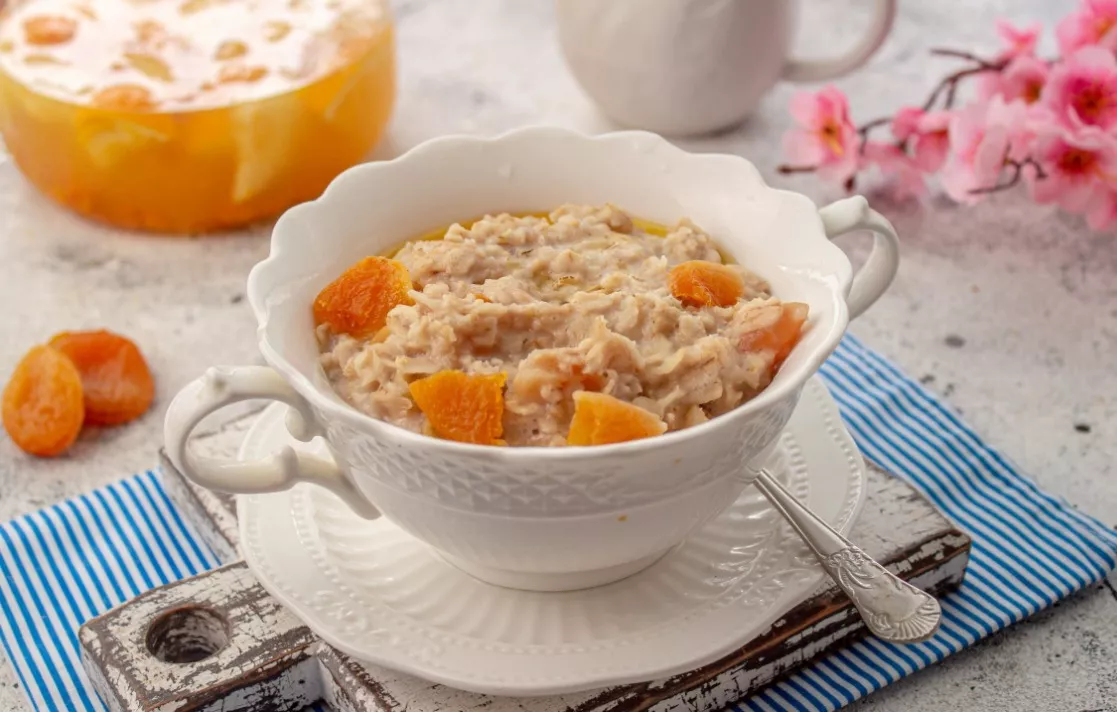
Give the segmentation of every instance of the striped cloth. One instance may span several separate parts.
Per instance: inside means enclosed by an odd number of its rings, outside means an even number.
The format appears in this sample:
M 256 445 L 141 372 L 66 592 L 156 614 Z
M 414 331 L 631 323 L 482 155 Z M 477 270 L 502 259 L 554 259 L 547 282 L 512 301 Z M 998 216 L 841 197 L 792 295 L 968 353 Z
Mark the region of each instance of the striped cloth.
M 974 540 L 963 586 L 942 600 L 943 624 L 935 637 L 925 643 L 903 646 L 868 638 L 827 657 L 737 706 L 737 710 L 833 710 L 929 665 L 1100 580 L 1117 566 L 1117 533 L 1058 498 L 1045 492 L 1023 475 L 1004 456 L 985 445 L 973 431 L 922 387 L 885 359 L 849 336 L 820 370 L 864 456 L 912 484 Z
M 1062 501 L 1043 492 L 916 383 L 849 336 L 821 371 L 864 455 L 912 483 L 975 540 L 965 583 L 943 601 L 944 623 L 934 639 L 914 646 L 894 646 L 868 638 L 820 661 L 735 707 L 739 710 L 833 710 L 932 663 L 1099 580 L 1117 565 L 1117 534 Z M 152 587 L 203 571 L 219 562 L 172 507 L 156 474 L 148 472 L 0 526 L 0 639 L 30 701 L 37 710 L 104 710 L 80 666 L 76 631 L 81 622 Z

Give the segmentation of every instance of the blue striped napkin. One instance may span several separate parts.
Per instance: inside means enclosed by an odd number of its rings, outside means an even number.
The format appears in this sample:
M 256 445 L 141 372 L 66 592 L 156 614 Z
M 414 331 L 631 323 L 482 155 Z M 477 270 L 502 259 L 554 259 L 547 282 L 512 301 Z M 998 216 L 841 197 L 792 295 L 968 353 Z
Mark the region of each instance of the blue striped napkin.
M 931 641 L 913 646 L 894 646 L 869 638 L 820 661 L 737 706 L 737 710 L 833 710 L 935 662 L 1098 581 L 1117 566 L 1117 534 L 1061 500 L 1043 492 L 914 381 L 850 336 L 821 370 L 857 442 L 867 457 L 912 483 L 975 540 L 964 585 L 943 601 L 944 621 L 940 632 Z M 39 710 L 104 710 L 80 667 L 76 631 L 81 622 L 152 587 L 203 571 L 219 561 L 175 511 L 155 474 L 148 472 L 0 526 L 0 638 L 33 706 Z
M 150 471 L 0 525 L 0 637 L 9 661 L 14 665 L 23 689 L 35 710 L 105 710 L 81 668 L 77 630 L 83 622 L 154 587 L 208 570 L 219 564 L 218 558 L 182 518 L 166 495 L 158 475 Z

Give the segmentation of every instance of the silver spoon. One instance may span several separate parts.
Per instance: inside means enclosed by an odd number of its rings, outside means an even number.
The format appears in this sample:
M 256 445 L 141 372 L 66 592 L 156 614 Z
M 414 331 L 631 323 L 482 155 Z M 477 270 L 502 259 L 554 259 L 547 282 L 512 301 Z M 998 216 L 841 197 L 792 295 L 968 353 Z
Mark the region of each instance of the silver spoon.
M 869 630 L 878 638 L 892 643 L 917 643 L 931 638 L 940 626 L 941 606 L 933 596 L 898 578 L 842 536 L 786 490 L 767 470 L 761 469 L 754 483 L 771 503 L 798 532 L 817 557 L 829 575 L 854 603 Z

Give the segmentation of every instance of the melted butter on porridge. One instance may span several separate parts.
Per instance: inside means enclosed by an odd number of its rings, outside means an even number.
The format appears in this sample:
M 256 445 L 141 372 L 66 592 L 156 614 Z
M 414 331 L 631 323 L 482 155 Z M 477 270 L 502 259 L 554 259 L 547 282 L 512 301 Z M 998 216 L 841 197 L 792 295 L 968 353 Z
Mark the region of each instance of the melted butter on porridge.
M 740 265 L 726 264 L 713 239 L 688 219 L 669 229 L 636 219 L 614 206 L 564 205 L 548 215 L 490 216 L 406 243 L 389 257 L 370 257 L 354 266 L 321 292 L 314 306 L 322 365 L 336 392 L 348 403 L 371 416 L 417 432 L 461 441 L 518 446 L 592 445 L 633 439 L 694 426 L 740 406 L 765 388 L 798 339 L 807 314 L 806 304 L 784 303 L 770 295 L 767 282 Z

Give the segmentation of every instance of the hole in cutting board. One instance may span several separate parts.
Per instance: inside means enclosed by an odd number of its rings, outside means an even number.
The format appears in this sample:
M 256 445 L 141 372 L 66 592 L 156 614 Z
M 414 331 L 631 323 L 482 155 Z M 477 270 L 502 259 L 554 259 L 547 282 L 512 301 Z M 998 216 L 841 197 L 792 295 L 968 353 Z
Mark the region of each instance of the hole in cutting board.
M 185 606 L 163 612 L 150 623 L 145 640 L 148 651 L 160 661 L 171 663 L 193 663 L 212 657 L 229 643 L 229 627 L 227 619 L 218 611 L 204 606 Z

